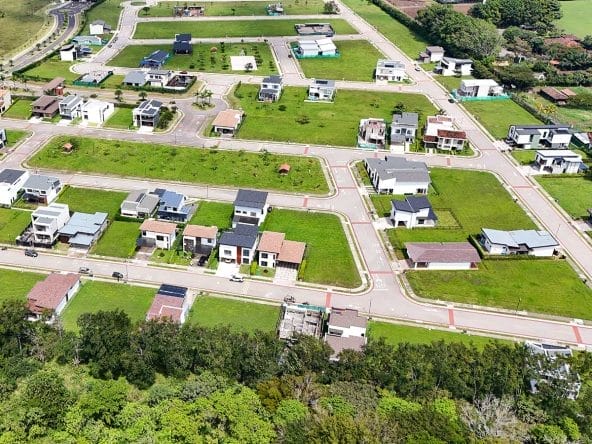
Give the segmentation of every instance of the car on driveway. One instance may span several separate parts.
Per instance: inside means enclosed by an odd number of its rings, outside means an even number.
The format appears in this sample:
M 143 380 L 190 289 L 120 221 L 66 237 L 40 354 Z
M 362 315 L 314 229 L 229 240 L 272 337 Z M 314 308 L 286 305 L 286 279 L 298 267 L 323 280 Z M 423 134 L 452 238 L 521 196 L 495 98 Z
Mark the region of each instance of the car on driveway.
M 31 249 L 26 249 L 24 253 L 26 255 L 24 256 L 33 257 L 38 257 L 38 253 L 35 250 Z
M 244 282 L 244 278 L 242 276 L 238 275 L 232 275 L 230 279 L 231 282 Z
M 201 256 L 198 261 L 197 265 L 204 267 L 208 260 L 208 257 L 206 256 Z

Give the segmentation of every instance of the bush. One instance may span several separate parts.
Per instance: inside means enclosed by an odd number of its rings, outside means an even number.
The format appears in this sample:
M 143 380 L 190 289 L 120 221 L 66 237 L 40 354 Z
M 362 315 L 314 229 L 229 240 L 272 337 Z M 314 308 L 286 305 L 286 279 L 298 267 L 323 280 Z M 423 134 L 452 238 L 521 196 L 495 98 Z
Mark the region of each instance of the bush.
M 299 280 L 303 280 L 303 278 L 305 271 L 307 263 L 306 259 L 303 259 L 299 267 L 297 275 L 297 279 Z
M 255 275 L 257 270 L 258 265 L 257 261 L 252 261 L 250 265 L 249 270 L 250 275 Z

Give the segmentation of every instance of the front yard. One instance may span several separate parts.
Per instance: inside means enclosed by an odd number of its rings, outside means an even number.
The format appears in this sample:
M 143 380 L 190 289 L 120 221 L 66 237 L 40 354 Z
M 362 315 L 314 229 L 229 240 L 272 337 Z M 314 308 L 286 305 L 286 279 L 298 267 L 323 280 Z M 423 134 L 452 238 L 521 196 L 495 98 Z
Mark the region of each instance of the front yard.
M 68 204 L 71 212 L 82 212 L 87 213 L 104 212 L 108 213 L 110 220 L 118 213 L 122 202 L 129 193 L 103 190 L 98 189 L 80 188 L 66 185 L 57 200 L 58 202 Z
M 132 221 L 113 221 L 99 240 L 96 245 L 92 248 L 91 253 L 98 255 L 125 258 L 132 258 L 135 254 L 136 244 L 136 240 L 139 236 L 139 232 L 140 222 Z
M 103 126 L 106 128 L 120 129 L 124 129 L 126 130 L 131 128 L 133 124 L 133 112 L 132 108 L 122 107 L 115 107 L 114 113 L 107 119 Z
M 2 291 L 0 291 L 0 303 L 10 299 L 14 299 L 25 300 L 27 295 L 36 283 L 44 279 L 47 275 L 9 269 L 0 268 L 0 281 L 2 284 Z
M 3 114 L 3 117 L 7 118 L 22 119 L 27 120 L 31 115 L 31 105 L 33 102 L 33 100 L 27 99 L 15 99 L 12 104 L 10 108 Z
M 549 175 L 547 176 L 537 176 L 535 177 L 538 182 L 557 202 L 572 218 L 577 219 L 588 217 L 587 209 L 592 208 L 592 179 L 581 176 L 555 176 Z
M 482 124 L 495 139 L 504 139 L 507 137 L 509 126 L 515 124 L 521 125 L 536 124 L 543 123 L 515 102 L 511 100 L 498 100 L 496 101 L 483 101 L 463 102 L 462 105 L 470 113 Z
M 592 110 L 589 110 L 564 106 L 557 106 L 537 93 L 522 93 L 521 96 L 525 101 L 537 109 L 549 109 L 553 110 L 552 117 L 563 124 L 567 124 L 572 125 L 581 131 L 592 131 Z M 579 93 L 584 92 L 584 87 L 582 88 L 573 87 L 572 90 Z
M 29 131 L 7 129 L 6 131 L 7 143 L 6 147 L 13 147 L 31 134 Z
M 27 211 L 15 209 L 0 208 L 0 243 L 15 244 L 16 237 L 20 235 L 31 222 L 31 213 Z

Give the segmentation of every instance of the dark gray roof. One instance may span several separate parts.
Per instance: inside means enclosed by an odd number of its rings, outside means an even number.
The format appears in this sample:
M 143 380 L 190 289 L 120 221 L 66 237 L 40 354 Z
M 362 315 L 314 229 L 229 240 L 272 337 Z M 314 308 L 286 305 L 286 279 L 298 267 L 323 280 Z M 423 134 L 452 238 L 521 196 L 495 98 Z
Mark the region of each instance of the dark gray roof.
M 258 227 L 254 225 L 241 224 L 237 224 L 233 230 L 227 231 L 222 234 L 219 241 L 220 245 L 237 246 L 235 247 L 251 248 L 255 245 L 258 233 Z
M 418 123 L 419 117 L 418 113 L 410 112 L 404 112 L 401 114 L 393 114 L 393 125 L 412 126 L 416 128 L 418 127 Z
M 144 58 L 144 61 L 153 61 L 162 64 L 166 61 L 169 56 L 169 53 L 165 51 L 161 50 L 156 50 L 149 55 Z
M 175 34 L 175 41 L 180 42 L 190 42 L 192 38 L 192 35 L 189 33 L 182 33 L 178 34 Z
M 429 208 L 428 219 L 436 221 L 437 217 L 433 211 L 432 207 L 427 197 L 423 196 L 406 196 L 404 200 L 392 200 L 391 202 L 396 211 L 401 211 L 411 213 L 416 213 L 423 209 Z
M 282 84 L 282 77 L 277 75 L 273 75 L 266 77 L 263 79 L 263 83 L 280 84 Z
M 152 99 L 141 102 L 139 106 L 135 109 L 139 113 L 146 116 L 155 116 L 159 113 L 162 106 L 162 102 Z
M 0 172 L 0 183 L 6 183 L 11 184 L 15 183 L 18 179 L 26 173 L 26 171 L 22 170 L 9 169 L 5 169 Z
M 234 203 L 235 206 L 239 206 L 246 207 L 262 209 L 265 207 L 268 194 L 267 192 L 258 191 L 252 190 L 239 189 L 236 197 Z
M 127 74 L 126 75 L 124 79 L 124 83 L 138 84 L 142 84 L 142 85 L 146 83 L 146 73 L 142 71 L 132 71 Z
M 186 41 L 175 41 L 173 44 L 173 51 L 187 52 L 192 50 L 192 45 L 190 42 Z
M 24 184 L 23 187 L 24 188 L 36 190 L 48 190 L 59 187 L 60 181 L 58 178 L 49 176 L 41 175 L 31 175 Z
M 423 162 L 409 161 L 403 157 L 391 156 L 386 156 L 383 158 L 367 158 L 366 162 L 371 170 L 375 170 L 381 180 L 386 180 L 394 178 L 400 182 L 430 182 L 429 173 L 426 164 Z

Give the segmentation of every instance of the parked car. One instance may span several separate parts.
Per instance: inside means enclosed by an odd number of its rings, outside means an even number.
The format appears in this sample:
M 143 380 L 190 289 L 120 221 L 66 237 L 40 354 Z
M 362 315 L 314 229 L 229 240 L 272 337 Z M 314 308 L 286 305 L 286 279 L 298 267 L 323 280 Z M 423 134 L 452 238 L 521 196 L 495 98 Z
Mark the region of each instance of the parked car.
M 200 266 L 205 266 L 208 260 L 208 257 L 206 256 L 201 256 L 198 261 L 197 265 Z
M 79 270 L 79 274 L 83 274 L 87 275 L 92 276 L 92 270 L 90 268 L 86 267 L 80 267 Z
M 24 253 L 26 255 L 24 256 L 34 257 L 38 257 L 38 253 L 35 250 L 31 249 L 26 249 Z
M 232 277 L 230 279 L 231 282 L 244 282 L 244 278 L 242 276 L 238 275 L 232 275 Z
M 421 69 L 419 65 L 415 64 L 414 67 L 415 71 L 421 71 Z
M 123 279 L 124 275 L 120 272 L 115 271 L 112 273 L 112 277 L 118 279 L 118 280 Z

